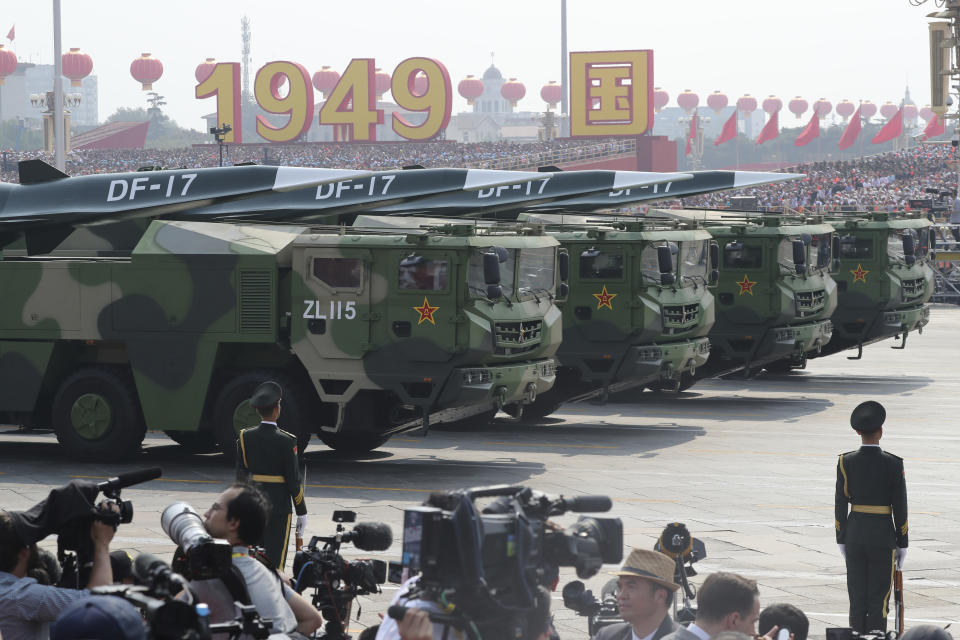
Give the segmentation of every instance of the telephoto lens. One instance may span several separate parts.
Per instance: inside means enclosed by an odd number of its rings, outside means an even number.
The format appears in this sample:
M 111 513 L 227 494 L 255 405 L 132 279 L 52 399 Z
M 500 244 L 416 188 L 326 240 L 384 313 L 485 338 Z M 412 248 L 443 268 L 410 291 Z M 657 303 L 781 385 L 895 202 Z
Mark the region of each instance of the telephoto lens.
M 208 542 L 211 538 L 205 528 L 201 517 L 192 506 L 184 502 L 180 502 L 169 505 L 162 513 L 161 520 L 162 531 L 169 536 L 171 540 L 186 552 L 203 542 Z
M 190 579 L 208 579 L 222 577 L 229 569 L 232 563 L 232 546 L 225 541 L 212 538 L 206 530 L 202 518 L 190 504 L 179 502 L 168 506 L 161 514 L 161 528 L 179 548 L 174 559 L 174 570 Z

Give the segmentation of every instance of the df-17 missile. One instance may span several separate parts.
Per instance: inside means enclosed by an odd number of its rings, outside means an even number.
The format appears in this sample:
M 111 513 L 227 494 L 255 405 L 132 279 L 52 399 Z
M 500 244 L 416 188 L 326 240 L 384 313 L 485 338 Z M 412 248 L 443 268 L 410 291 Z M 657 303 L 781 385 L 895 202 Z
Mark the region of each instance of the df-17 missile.
M 394 215 L 484 215 L 507 211 L 519 211 L 548 203 L 565 202 L 572 198 L 602 199 L 631 190 L 646 188 L 657 189 L 664 185 L 680 184 L 693 178 L 691 173 L 667 173 L 634 171 L 590 170 L 575 171 L 541 170 L 533 180 L 466 192 L 454 192 L 427 197 L 401 203 L 367 209 L 367 213 Z
M 218 202 L 237 200 L 266 193 L 282 193 L 370 175 L 369 171 L 311 168 L 256 166 L 167 170 L 90 175 L 71 177 L 38 159 L 19 162 L 20 184 L 0 183 L 0 247 L 25 233 L 28 253 L 43 253 L 52 249 L 76 227 L 108 223 L 137 218 L 169 215 Z
M 681 198 L 728 190 L 745 188 L 802 179 L 806 176 L 802 174 L 722 170 L 690 171 L 691 179 L 680 181 L 673 181 L 662 184 L 623 189 L 618 191 L 572 198 L 559 202 L 536 205 L 527 208 L 534 211 L 594 211 L 619 207 L 634 203 Z

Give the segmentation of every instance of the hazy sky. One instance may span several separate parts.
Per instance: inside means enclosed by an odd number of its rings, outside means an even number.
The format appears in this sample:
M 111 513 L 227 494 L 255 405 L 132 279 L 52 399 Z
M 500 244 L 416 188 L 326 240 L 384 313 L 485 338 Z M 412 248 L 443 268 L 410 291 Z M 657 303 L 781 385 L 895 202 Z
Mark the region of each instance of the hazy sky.
M 388 73 L 407 56 L 433 57 L 446 65 L 454 85 L 468 74 L 480 75 L 493 59 L 505 77 L 516 77 L 528 87 L 520 109 L 543 110 L 539 87 L 560 75 L 560 0 L 485 0 L 478 2 L 427 0 L 361 0 L 352 2 L 264 0 L 167 0 L 160 2 L 105 0 L 62 0 L 62 50 L 78 46 L 91 55 L 99 82 L 101 120 L 120 107 L 146 106 L 145 95 L 129 73 L 130 62 L 146 51 L 163 61 L 164 75 L 153 87 L 167 98 L 167 113 L 183 126 L 201 129 L 200 115 L 214 111 L 214 101 L 194 99 L 194 69 L 205 57 L 240 62 L 240 18 L 248 15 L 252 28 L 252 72 L 271 60 L 290 60 L 304 65 L 311 74 L 325 64 L 341 71 L 352 57 L 373 57 Z M 568 0 L 568 50 L 653 49 L 654 83 L 670 92 L 672 107 L 677 93 L 689 88 L 702 97 L 717 89 L 734 98 L 748 92 L 760 98 L 773 94 L 786 101 L 798 94 L 812 102 L 818 98 L 899 102 L 907 83 L 918 106 L 930 102 L 926 15 L 935 10 L 932 0 L 920 7 L 911 7 L 907 0 L 660 0 Z M 53 63 L 52 0 L 2 0 L 0 38 L 15 23 L 14 49 L 22 60 Z M 454 113 L 467 108 L 455 91 Z M 782 124 L 795 122 L 792 115 L 784 114 Z

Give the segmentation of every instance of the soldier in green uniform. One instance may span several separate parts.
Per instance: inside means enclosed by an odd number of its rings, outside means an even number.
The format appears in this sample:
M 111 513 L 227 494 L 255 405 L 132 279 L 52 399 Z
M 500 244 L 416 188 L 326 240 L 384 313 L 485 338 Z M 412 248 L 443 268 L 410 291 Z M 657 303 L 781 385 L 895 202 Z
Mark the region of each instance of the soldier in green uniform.
M 902 568 L 908 544 L 907 499 L 903 459 L 882 450 L 879 445 L 886 413 L 882 405 L 872 400 L 857 405 L 851 415 L 850 424 L 860 435 L 862 443 L 860 449 L 842 454 L 838 459 L 835 499 L 835 524 L 837 541 L 846 560 L 850 627 L 859 632 L 886 631 L 889 598 L 893 589 L 894 568 Z
M 264 535 L 263 545 L 268 558 L 280 571 L 284 569 L 291 525 L 291 499 L 297 515 L 296 528 L 298 538 L 302 536 L 307 521 L 305 500 L 298 462 L 297 440 L 295 436 L 278 428 L 277 422 L 280 412 L 282 389 L 277 383 L 270 381 L 258 385 L 249 401 L 262 418 L 260 425 L 242 430 L 237 441 L 238 476 L 243 476 L 257 484 L 271 502 L 271 511 Z

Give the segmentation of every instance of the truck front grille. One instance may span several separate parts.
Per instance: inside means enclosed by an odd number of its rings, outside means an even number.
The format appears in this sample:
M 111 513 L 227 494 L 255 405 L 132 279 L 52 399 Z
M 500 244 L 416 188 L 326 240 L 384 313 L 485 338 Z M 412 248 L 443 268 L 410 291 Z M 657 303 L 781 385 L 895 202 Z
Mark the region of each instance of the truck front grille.
M 532 321 L 500 322 L 494 323 L 495 343 L 495 353 L 502 355 L 511 355 L 533 350 L 542 340 L 542 320 L 533 320 Z
M 902 283 L 902 292 L 904 300 L 908 300 L 920 296 L 924 293 L 924 278 L 917 278 L 919 279 L 903 280 Z
M 663 321 L 664 328 L 683 329 L 690 328 L 696 324 L 700 307 L 699 303 L 692 303 L 681 305 L 663 305 L 662 309 Z
M 825 299 L 825 290 L 815 290 L 817 291 L 797 292 L 795 297 L 796 303 L 797 316 L 802 317 L 816 311 L 818 311 L 824 307 Z

